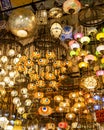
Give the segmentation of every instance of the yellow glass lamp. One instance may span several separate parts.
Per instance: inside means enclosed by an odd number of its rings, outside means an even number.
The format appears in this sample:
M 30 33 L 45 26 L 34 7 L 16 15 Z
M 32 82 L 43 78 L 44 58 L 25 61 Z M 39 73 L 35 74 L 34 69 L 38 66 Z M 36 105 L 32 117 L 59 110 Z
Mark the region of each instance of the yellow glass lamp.
M 104 39 L 104 32 L 101 32 L 96 35 L 96 39 L 99 41 L 103 39 Z
M 12 130 L 23 130 L 22 127 L 23 126 L 19 126 L 15 125 L 14 126 Z
M 14 125 L 19 126 L 23 125 L 22 124 L 22 121 L 18 119 L 14 121 Z
M 67 118 L 65 119 L 72 120 L 76 118 L 76 117 L 75 113 L 67 113 L 65 117 Z
M 62 107 L 56 107 L 56 112 L 60 113 L 64 112 L 64 108 Z
M 80 62 L 79 64 L 79 68 L 87 68 L 88 67 L 88 63 L 84 62 Z
M 79 97 L 79 93 L 77 92 L 71 92 L 70 94 L 69 92 L 69 97 L 70 99 L 74 99 Z
M 33 35 L 35 31 L 36 27 L 36 18 L 33 12 L 31 12 L 33 11 L 27 8 L 18 8 L 20 9 L 13 10 L 11 14 L 10 15 L 8 22 L 9 28 L 12 33 L 17 36 L 23 38 L 25 38 Z
M 57 7 L 54 7 L 50 9 L 49 12 L 49 17 L 52 18 L 60 18 L 61 17 L 63 13 L 62 14 L 62 9 Z
M 85 103 L 83 102 L 76 102 L 73 107 L 80 109 L 80 108 L 84 108 L 85 107 Z
M 54 96 L 54 100 L 55 102 L 59 102 L 63 101 L 63 96 L 59 95 L 55 95 L 57 96 Z
M 47 123 L 46 126 L 47 130 L 55 130 L 55 124 L 53 123 Z
M 104 64 L 104 57 L 102 58 L 101 59 L 101 63 Z
M 59 103 L 59 107 L 63 107 L 63 108 L 71 106 L 70 105 L 70 103 L 68 102 L 63 102 L 65 101 Z

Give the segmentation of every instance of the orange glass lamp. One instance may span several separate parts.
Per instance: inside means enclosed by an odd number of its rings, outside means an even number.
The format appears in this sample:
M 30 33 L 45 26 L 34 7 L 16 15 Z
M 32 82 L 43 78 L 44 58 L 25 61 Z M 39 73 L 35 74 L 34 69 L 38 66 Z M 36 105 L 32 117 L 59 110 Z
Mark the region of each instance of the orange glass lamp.
M 40 99 L 44 97 L 44 93 L 42 92 L 35 92 L 34 94 L 34 98 Z
M 57 96 L 54 96 L 54 100 L 55 102 L 59 102 L 63 101 L 63 96 L 59 95 L 55 95 Z
M 53 111 L 53 109 L 51 107 L 47 106 L 43 106 L 39 107 L 38 111 L 39 115 L 46 116 L 51 115 Z

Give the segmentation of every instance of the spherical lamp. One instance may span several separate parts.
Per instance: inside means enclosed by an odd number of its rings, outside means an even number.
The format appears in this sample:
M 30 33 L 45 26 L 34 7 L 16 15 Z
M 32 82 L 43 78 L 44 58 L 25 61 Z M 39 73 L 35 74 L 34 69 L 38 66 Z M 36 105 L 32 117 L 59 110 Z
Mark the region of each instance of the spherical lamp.
M 63 9 L 65 13 L 69 14 L 73 14 L 74 12 L 74 14 L 79 12 L 80 8 L 81 10 L 81 5 L 79 1 L 77 0 L 68 0 L 64 2 L 63 5 Z
M 20 8 L 18 9 L 17 9 L 13 11 L 12 12 L 10 15 L 8 23 L 10 31 L 15 35 L 19 37 L 24 38 L 30 36 L 34 34 L 34 31 L 36 27 L 36 19 L 34 13 L 33 14 L 32 10 L 25 8 Z

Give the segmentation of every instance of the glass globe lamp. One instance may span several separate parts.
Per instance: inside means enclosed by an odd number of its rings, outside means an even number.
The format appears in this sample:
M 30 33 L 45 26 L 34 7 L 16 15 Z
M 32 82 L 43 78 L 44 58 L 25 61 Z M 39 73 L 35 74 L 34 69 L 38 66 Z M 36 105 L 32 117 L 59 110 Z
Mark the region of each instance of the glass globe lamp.
M 8 61 L 8 60 L 7 56 L 2 56 L 1 59 L 2 64 L 3 63 L 7 63 Z
M 62 28 L 60 24 L 58 23 L 53 23 L 51 26 L 50 31 L 52 36 L 56 37 L 54 38 L 59 38 L 60 35 L 62 31 Z
M 25 110 L 25 108 L 21 106 L 19 108 L 18 106 L 17 112 L 20 114 L 24 114 Z
M 78 13 L 81 8 L 81 5 L 79 1 L 77 0 L 66 0 L 63 4 L 63 9 L 65 13 L 69 14 L 73 14 Z
M 14 49 L 10 49 L 8 53 L 8 56 L 13 57 L 15 54 L 15 50 Z
M 20 9 L 13 10 L 11 14 L 10 15 L 8 22 L 9 28 L 12 33 L 17 36 L 23 38 L 30 36 L 34 34 L 34 31 L 36 27 L 36 19 L 34 13 L 33 14 L 32 10 L 25 8 L 18 8 Z

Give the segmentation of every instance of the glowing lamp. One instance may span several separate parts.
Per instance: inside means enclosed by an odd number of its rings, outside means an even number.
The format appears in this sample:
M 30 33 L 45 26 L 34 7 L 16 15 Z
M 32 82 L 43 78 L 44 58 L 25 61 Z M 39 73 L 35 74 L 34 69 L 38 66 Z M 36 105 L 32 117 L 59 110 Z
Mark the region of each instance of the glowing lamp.
M 104 51 L 104 45 L 100 45 L 96 48 L 97 52 L 101 53 L 101 51 Z
M 63 97 L 60 95 L 56 95 L 55 97 L 54 95 L 54 100 L 55 102 L 59 102 L 63 101 Z
M 90 38 L 87 36 L 83 36 L 80 40 L 81 43 L 84 44 L 88 44 L 90 42 Z
M 90 54 L 86 56 L 85 55 L 84 62 L 88 62 L 87 63 L 90 61 L 96 61 L 97 60 L 96 56 Z
M 6 130 L 13 130 L 13 126 L 12 125 L 8 125 L 3 129 Z
M 50 9 L 49 12 L 49 17 L 52 18 L 60 18 L 61 17 L 63 13 L 62 14 L 62 9 L 57 7 L 54 7 Z
M 89 76 L 85 78 L 83 82 L 83 85 L 86 87 L 84 88 L 90 89 L 94 89 L 97 85 L 97 81 L 95 77 L 93 76 Z
M 82 38 L 83 36 L 83 34 L 81 33 L 75 33 L 74 35 L 74 39 L 77 40 Z
M 78 42 L 74 40 L 72 40 L 68 43 L 70 47 L 73 51 L 73 49 L 77 49 L 81 47 L 80 46 Z
M 77 56 L 78 54 L 78 52 L 73 50 L 70 51 L 70 56 L 72 57 L 73 56 Z
M 64 122 L 59 122 L 58 127 L 61 128 L 67 128 L 68 127 L 68 123 L 63 121 Z
M 79 1 L 77 0 L 66 0 L 63 4 L 63 9 L 65 13 L 69 14 L 73 14 L 78 13 L 81 8 L 81 5 Z
M 65 119 L 71 120 L 75 119 L 76 115 L 73 113 L 67 113 L 65 117 L 67 118 Z
M 103 39 L 104 39 L 104 32 L 101 32 L 96 35 L 96 39 L 99 41 Z
M 13 11 L 12 12 L 10 15 L 8 23 L 9 23 L 9 28 L 12 33 L 17 36 L 23 38 L 30 36 L 32 36 L 34 33 L 34 31 L 36 27 L 36 19 L 34 13 L 33 14 L 32 10 L 25 8 L 20 8 L 18 9 L 17 9 Z
M 56 37 L 54 38 L 59 38 L 60 34 L 61 36 L 62 29 L 61 25 L 58 23 L 53 23 L 51 26 L 50 31 L 52 36 Z
M 56 112 L 60 113 L 64 112 L 64 108 L 62 107 L 56 107 Z
M 99 70 L 96 72 L 96 76 L 103 76 L 104 74 L 104 70 Z
M 98 95 L 96 95 L 92 98 L 94 98 L 94 100 L 100 100 L 102 98 Z
M 94 110 L 100 110 L 101 108 L 102 107 L 98 104 L 97 104 L 95 105 L 94 106 Z
M 23 130 L 22 126 L 18 126 L 14 125 L 13 130 Z
M 17 112 L 20 114 L 24 114 L 25 110 L 26 109 L 22 106 L 20 106 L 19 108 L 18 106 Z
M 55 124 L 53 123 L 47 123 L 46 126 L 47 130 L 51 130 L 49 129 L 54 130 L 55 130 Z
M 102 102 L 104 102 L 104 97 L 101 98 Z
M 44 93 L 42 92 L 35 92 L 34 97 L 38 99 L 40 99 L 44 97 Z
M 32 102 L 30 99 L 26 99 L 25 102 L 25 106 L 29 106 L 27 107 L 31 106 Z
M 41 98 L 40 103 L 43 105 L 49 105 L 50 103 L 50 99 L 48 98 L 43 97 L 45 98 Z
M 88 27 L 87 33 L 88 31 L 88 35 L 95 35 L 97 33 L 97 29 L 94 27 L 90 27 L 89 29 Z
M 68 39 L 72 39 L 72 33 L 73 27 L 71 26 L 64 26 L 62 33 L 60 36 L 60 40 L 63 41 Z
M 51 115 L 53 111 L 51 107 L 47 106 L 42 106 L 40 107 L 39 107 L 38 111 L 39 115 L 46 116 Z
M 18 119 L 14 121 L 14 125 L 20 126 L 21 124 L 22 126 L 22 121 Z
M 79 68 L 87 68 L 88 66 L 89 65 L 85 62 L 80 62 L 79 64 Z

